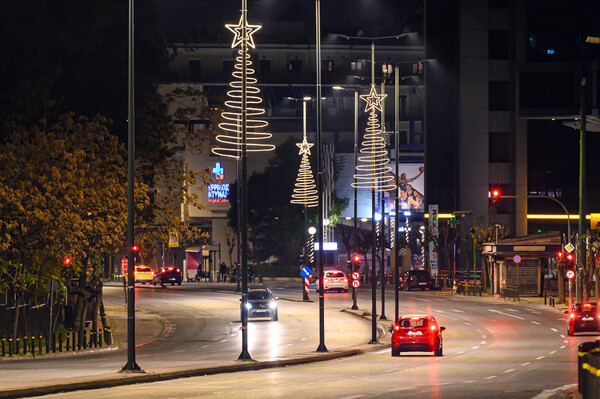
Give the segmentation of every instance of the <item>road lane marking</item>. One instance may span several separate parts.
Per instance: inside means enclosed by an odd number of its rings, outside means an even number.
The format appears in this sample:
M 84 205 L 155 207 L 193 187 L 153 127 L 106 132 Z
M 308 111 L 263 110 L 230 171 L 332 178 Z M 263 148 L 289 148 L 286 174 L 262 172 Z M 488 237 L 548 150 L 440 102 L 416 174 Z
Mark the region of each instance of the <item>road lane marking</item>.
M 483 332 L 478 328 L 475 330 L 480 333 Z
M 493 376 L 489 376 L 484 379 L 488 380 L 498 377 L 494 375 Z
M 566 343 L 570 342 L 567 340 L 562 341 L 565 343 Z
M 466 352 L 462 351 L 459 351 L 458 354 L 463 354 Z
M 292 346 L 295 344 L 291 343 L 286 345 L 287 346 L 290 347 L 288 346 Z
M 558 351 L 552 351 L 547 354 L 550 355 L 557 353 L 556 352 Z
M 562 349 L 563 349 L 567 346 L 565 345 L 564 345 L 559 348 Z
M 521 320 L 525 320 L 525 319 L 519 316 L 514 315 L 507 313 L 494 309 L 487 309 L 491 312 L 492 312 L 500 314 L 511 317 L 516 318 Z
M 560 337 L 563 338 L 567 338 L 565 336 L 561 334 Z
M 304 337 L 300 339 L 302 340 L 300 341 L 304 341 L 308 338 Z
M 465 325 L 471 326 L 471 324 L 467 322 L 464 322 Z
M 482 338 L 485 339 L 487 338 L 486 335 L 482 335 Z
M 541 360 L 545 358 L 545 356 L 540 356 L 535 359 L 537 360 Z
M 465 384 L 473 383 L 477 382 L 474 380 L 467 380 L 469 381 L 464 381 Z
M 507 369 L 509 370 L 505 370 L 504 373 L 509 373 L 515 371 L 515 369 Z
M 224 339 L 219 342 L 226 342 L 227 340 L 228 339 Z
M 342 399 L 353 399 L 358 398 L 365 397 L 365 395 L 361 395 L 363 394 L 359 395 L 349 396 L 341 398 Z
M 205 345 L 201 347 L 201 349 L 204 348 L 211 346 L 209 345 Z
M 456 309 L 450 309 L 454 312 L 460 313 L 464 313 L 464 311 Z
M 480 347 L 478 346 L 473 346 L 472 349 L 477 349 Z
M 387 353 L 391 351 L 391 348 L 386 349 L 381 351 L 375 352 L 378 354 L 380 354 Z
M 526 362 L 522 364 L 521 363 L 521 367 L 524 367 L 531 364 L 530 362 Z
M 531 323 L 538 325 L 542 324 L 536 321 L 531 321 Z
M 482 340 L 480 344 L 482 345 L 486 344 L 486 343 L 485 339 L 483 342 Z
M 551 330 L 558 333 L 558 332 L 559 331 L 554 328 L 550 328 Z

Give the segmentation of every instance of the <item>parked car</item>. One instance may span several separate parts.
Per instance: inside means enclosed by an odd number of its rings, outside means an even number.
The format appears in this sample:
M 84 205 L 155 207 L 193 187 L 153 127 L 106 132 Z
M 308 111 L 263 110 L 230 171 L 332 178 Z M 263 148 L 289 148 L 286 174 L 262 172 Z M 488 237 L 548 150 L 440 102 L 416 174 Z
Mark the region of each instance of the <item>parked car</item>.
M 579 332 L 593 332 L 597 333 L 600 332 L 600 315 L 598 312 L 597 306 L 591 303 L 574 303 L 570 310 L 564 312 L 569 315 L 567 322 L 567 333 L 570 337 Z
M 391 349 L 392 356 L 399 356 L 401 352 L 411 352 L 415 351 L 424 352 L 434 352 L 435 356 L 443 356 L 443 343 L 442 332 L 446 327 L 440 327 L 432 315 L 404 315 L 389 329 L 392 334 L 392 351 Z
M 423 290 L 427 288 L 431 290 L 435 289 L 435 284 L 431 276 L 428 271 L 424 270 L 410 270 L 403 273 L 400 277 L 400 290 L 409 290 L 417 288 Z
M 137 265 L 139 266 L 135 266 L 134 277 L 134 282 L 136 283 L 149 284 L 153 282 L 153 279 L 155 274 L 150 268 L 150 267 L 143 265 Z
M 268 288 L 263 289 L 254 289 L 248 290 L 248 294 L 246 306 L 248 318 L 255 317 L 270 317 L 272 321 L 278 321 L 278 307 L 277 302 L 278 298 L 274 296 Z
M 344 272 L 339 270 L 324 270 L 323 288 L 325 293 L 329 290 L 336 290 L 346 292 L 348 292 L 348 279 Z M 319 291 L 320 287 L 318 278 L 316 278 L 315 281 L 316 290 Z
M 153 279 L 153 283 L 155 286 L 158 282 L 162 285 L 169 283 L 172 285 L 176 284 L 181 285 L 182 279 L 182 275 L 180 269 L 170 266 L 168 267 L 164 267 L 160 269 L 155 275 Z

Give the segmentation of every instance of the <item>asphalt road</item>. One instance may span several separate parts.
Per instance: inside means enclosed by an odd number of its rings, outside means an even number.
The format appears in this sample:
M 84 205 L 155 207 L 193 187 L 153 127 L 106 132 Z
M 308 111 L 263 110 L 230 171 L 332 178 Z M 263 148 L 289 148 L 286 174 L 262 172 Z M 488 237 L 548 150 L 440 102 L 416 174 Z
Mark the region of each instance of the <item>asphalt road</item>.
M 534 305 L 524 305 L 487 298 L 455 296 L 436 296 L 434 292 L 401 292 L 401 313 L 433 312 L 440 324 L 448 328 L 444 333 L 444 357 L 438 358 L 426 354 L 408 353 L 392 359 L 389 349 L 345 359 L 285 368 L 206 376 L 90 391 L 89 396 L 96 398 L 130 398 L 142 396 L 149 398 L 193 398 L 202 397 L 237 398 L 294 397 L 329 398 L 454 398 L 545 398 L 552 396 L 547 391 L 574 384 L 577 378 L 577 344 L 596 339 L 596 335 L 566 336 L 565 315 Z M 280 354 L 289 343 L 314 342 L 318 330 L 314 322 L 293 322 L 297 312 L 314 312 L 317 304 L 289 303 L 293 311 L 280 312 L 280 320 L 291 322 L 289 335 L 268 338 L 250 349 L 252 355 L 258 357 L 270 356 L 269 348 L 259 348 L 266 343 L 277 346 Z M 349 307 L 350 294 L 327 294 L 328 311 L 326 345 L 334 345 L 346 334 L 365 334 L 363 341 L 370 339 L 370 329 L 359 320 L 352 326 L 345 324 L 353 321 L 347 316 L 333 319 L 336 307 Z M 258 334 L 276 332 L 274 323 L 252 323 Z M 362 291 L 359 298 L 359 307 L 370 310 L 370 291 Z M 161 302 L 162 295 L 177 296 L 172 292 L 144 297 L 143 301 Z M 388 318 L 394 311 L 391 291 L 385 304 Z M 52 395 L 47 397 L 80 397 L 81 393 L 75 392 L 70 394 Z M 233 355 L 239 350 L 228 347 L 222 354 Z M 222 296 L 207 300 L 206 304 L 212 306 Z M 281 295 L 289 291 L 284 287 L 274 287 Z M 214 349 L 221 348 L 224 343 L 213 341 Z M 152 358 L 153 353 L 143 353 L 149 355 L 147 362 L 161 361 Z M 314 343 L 305 347 L 314 351 Z M 227 307 L 228 311 L 235 313 L 234 307 Z M 354 331 L 357 325 L 361 332 Z

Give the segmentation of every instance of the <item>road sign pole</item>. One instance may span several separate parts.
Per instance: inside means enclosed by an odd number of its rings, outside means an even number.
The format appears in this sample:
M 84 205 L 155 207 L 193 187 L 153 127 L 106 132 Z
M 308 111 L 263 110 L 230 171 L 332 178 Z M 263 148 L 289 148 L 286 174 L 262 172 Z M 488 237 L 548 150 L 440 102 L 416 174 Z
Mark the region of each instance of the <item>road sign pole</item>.
M 358 293 L 357 289 L 360 285 L 360 275 L 361 274 L 356 271 L 351 274 L 351 279 L 353 298 L 353 304 L 351 308 L 353 310 L 358 310 L 357 301 L 357 293 Z
M 309 294 L 309 283 L 308 278 L 304 278 L 304 284 L 303 297 L 303 301 L 307 301 L 311 300 L 309 298 L 308 292 Z

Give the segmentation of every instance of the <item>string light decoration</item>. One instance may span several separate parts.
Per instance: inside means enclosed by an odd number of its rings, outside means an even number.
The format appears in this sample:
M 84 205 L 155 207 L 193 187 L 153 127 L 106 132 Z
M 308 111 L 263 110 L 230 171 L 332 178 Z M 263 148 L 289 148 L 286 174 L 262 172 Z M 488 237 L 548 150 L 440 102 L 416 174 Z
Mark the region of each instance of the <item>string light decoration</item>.
M 221 144 L 211 150 L 214 154 L 237 159 L 241 157 L 243 143 L 242 138 L 242 95 L 244 77 L 246 82 L 246 141 L 245 146 L 247 152 L 254 152 L 271 151 L 275 149 L 275 145 L 264 143 L 271 138 L 272 134 L 261 130 L 268 126 L 268 122 L 259 118 L 266 111 L 259 106 L 262 102 L 260 95 L 260 90 L 256 85 L 258 80 L 253 76 L 255 71 L 252 67 L 252 62 L 249 54 L 241 48 L 245 42 L 247 47 L 255 48 L 254 40 L 252 35 L 260 29 L 262 25 L 249 25 L 245 19 L 245 14 L 243 13 L 237 25 L 227 24 L 226 28 L 235 34 L 231 48 L 240 46 L 232 75 L 234 79 L 229 83 L 230 89 L 226 94 L 230 99 L 225 101 L 226 110 L 221 115 L 224 121 L 218 125 L 226 133 L 217 136 L 216 140 Z M 242 76 L 244 57 L 246 68 L 246 77 Z
M 296 204 L 304 205 L 308 207 L 314 207 L 318 206 L 318 196 L 315 182 L 312 170 L 310 164 L 309 155 L 311 154 L 310 149 L 314 144 L 308 143 L 306 137 L 304 135 L 302 143 L 295 143 L 300 149 L 299 154 L 302 155 L 300 166 L 293 193 L 291 203 Z
M 351 187 L 371 189 L 377 191 L 388 191 L 396 189 L 394 182 L 394 178 L 391 172 L 391 167 L 386 165 L 390 162 L 388 157 L 388 153 L 376 111 L 382 111 L 381 101 L 388 95 L 382 94 L 377 94 L 374 83 L 369 94 L 360 96 L 366 103 L 365 112 L 370 112 L 367 124 L 366 132 L 358 160 L 355 177 L 356 181 Z

